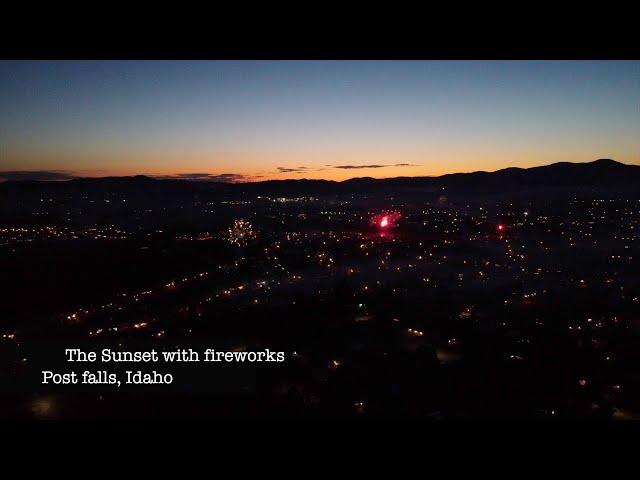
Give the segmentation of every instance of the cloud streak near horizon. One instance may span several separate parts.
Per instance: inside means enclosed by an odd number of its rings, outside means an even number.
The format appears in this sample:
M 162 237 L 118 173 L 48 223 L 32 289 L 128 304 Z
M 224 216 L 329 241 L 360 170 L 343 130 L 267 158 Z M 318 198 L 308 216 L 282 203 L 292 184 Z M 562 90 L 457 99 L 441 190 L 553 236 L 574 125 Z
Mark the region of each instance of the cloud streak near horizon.
M 278 172 L 281 173 L 295 173 L 304 172 L 310 169 L 308 169 L 308 167 L 301 166 L 303 167 L 277 167 Z
M 231 183 L 251 181 L 263 177 L 260 175 L 247 175 L 235 173 L 212 174 L 210 173 L 179 173 L 181 174 L 167 175 L 163 175 L 159 176 L 157 175 L 152 176 L 157 179 L 169 179 L 178 180 L 199 181 L 203 181 L 223 183 Z
M 73 175 L 69 172 L 63 171 L 55 171 L 39 170 L 37 171 L 10 171 L 0 172 L 0 181 L 62 181 L 77 178 L 77 176 Z
M 396 164 L 384 164 L 362 165 L 343 165 L 333 166 L 333 168 L 340 169 L 367 169 L 374 168 L 397 167 L 416 167 L 421 165 L 405 163 L 398 163 Z

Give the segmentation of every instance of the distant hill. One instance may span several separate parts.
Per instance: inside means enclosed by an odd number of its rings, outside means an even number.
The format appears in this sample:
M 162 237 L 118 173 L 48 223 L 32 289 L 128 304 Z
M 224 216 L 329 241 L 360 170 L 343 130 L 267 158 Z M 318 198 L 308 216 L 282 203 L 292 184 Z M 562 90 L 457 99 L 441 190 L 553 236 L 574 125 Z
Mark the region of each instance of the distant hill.
M 434 177 L 403 177 L 376 179 L 370 177 L 354 178 L 340 182 L 325 180 L 274 180 L 246 183 L 224 183 L 186 180 L 182 179 L 157 179 L 141 175 L 132 177 L 79 178 L 65 181 L 44 181 L 22 180 L 7 181 L 0 184 L 0 192 L 80 192 L 85 191 L 95 193 L 120 191 L 138 195 L 156 196 L 171 195 L 215 194 L 236 196 L 248 194 L 265 195 L 311 195 L 361 193 L 399 189 L 415 191 L 425 190 L 430 191 L 444 190 L 448 192 L 495 193 L 545 188 L 583 188 L 587 187 L 606 188 L 640 188 L 640 166 L 624 164 L 610 159 L 600 159 L 592 162 L 582 163 L 561 162 L 545 166 L 526 168 L 508 168 L 492 172 L 479 172 L 450 174 Z

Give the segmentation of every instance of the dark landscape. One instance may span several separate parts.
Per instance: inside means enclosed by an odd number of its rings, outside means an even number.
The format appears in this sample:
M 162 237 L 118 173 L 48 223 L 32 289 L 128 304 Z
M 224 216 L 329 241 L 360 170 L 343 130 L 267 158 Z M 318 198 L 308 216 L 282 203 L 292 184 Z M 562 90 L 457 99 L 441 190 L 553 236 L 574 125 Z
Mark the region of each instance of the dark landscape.
M 7 419 L 240 418 L 406 418 L 430 420 L 469 419 L 636 419 L 640 417 L 640 167 L 603 159 L 587 163 L 558 163 L 540 167 L 426 177 L 356 178 L 347 181 L 295 180 L 236 183 L 133 177 L 79 178 L 63 181 L 6 181 L 0 184 L 0 264 L 3 297 L 0 306 L 0 359 L 3 390 L 0 417 Z M 46 359 L 35 356 L 59 354 L 56 347 L 73 344 L 88 349 L 130 350 L 137 345 L 163 350 L 186 344 L 237 351 L 285 351 L 285 362 L 255 365 L 225 384 L 224 365 L 214 367 L 217 377 L 207 380 L 206 367 L 193 368 L 194 392 L 178 383 L 170 390 L 126 391 L 105 387 L 87 391 L 27 389 L 23 384 Z M 200 391 L 217 382 L 218 391 Z

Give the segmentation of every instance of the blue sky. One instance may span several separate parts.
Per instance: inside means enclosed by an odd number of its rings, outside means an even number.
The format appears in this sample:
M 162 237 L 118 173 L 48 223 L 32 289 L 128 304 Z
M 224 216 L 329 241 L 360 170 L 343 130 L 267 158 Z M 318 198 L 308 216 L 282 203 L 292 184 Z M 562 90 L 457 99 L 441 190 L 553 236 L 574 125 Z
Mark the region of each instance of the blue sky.
M 588 161 L 607 156 L 627 163 L 640 163 L 640 62 L 634 61 L 414 61 L 316 61 L 312 62 L 144 61 L 6 61 L 0 62 L 0 171 L 61 171 L 79 175 L 144 174 L 168 175 L 193 173 L 234 174 L 247 179 L 278 178 L 347 178 L 353 176 L 435 175 L 450 172 L 496 169 L 511 166 L 532 166 L 561 161 Z M 367 168 L 343 169 L 344 165 Z

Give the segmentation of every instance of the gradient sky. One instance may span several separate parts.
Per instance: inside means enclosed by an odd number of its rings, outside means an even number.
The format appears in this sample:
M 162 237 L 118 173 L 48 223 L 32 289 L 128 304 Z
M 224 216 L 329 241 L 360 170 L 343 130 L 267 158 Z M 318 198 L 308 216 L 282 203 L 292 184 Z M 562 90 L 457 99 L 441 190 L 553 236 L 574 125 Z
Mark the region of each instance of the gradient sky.
M 125 61 L 1 61 L 0 66 L 0 172 L 13 172 L 16 177 L 27 171 L 52 172 L 51 177 L 70 175 L 95 176 L 136 174 L 198 176 L 236 180 L 300 178 L 344 179 L 359 176 L 381 177 L 426 175 L 540 165 L 561 161 L 583 162 L 608 157 L 627 163 L 640 164 L 640 62 L 636 61 L 467 61 L 316 61 L 310 62 L 272 61 Z

